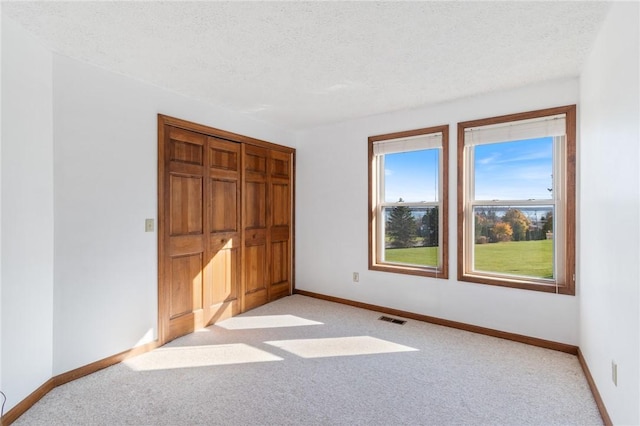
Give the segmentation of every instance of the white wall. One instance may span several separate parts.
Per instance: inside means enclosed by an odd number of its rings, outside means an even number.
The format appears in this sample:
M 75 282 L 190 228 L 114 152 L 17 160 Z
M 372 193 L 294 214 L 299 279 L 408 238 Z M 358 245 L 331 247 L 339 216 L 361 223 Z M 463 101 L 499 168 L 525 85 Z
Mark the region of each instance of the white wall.
M 34 38 L 11 20 L 2 16 L 2 144 L 1 171 L 2 299 L 1 303 L 2 327 L 2 373 L 0 388 L 8 395 L 6 410 L 23 399 L 51 377 L 53 341 L 52 322 L 53 316 L 53 175 L 52 102 L 52 55 Z
M 560 295 L 460 282 L 456 280 L 457 251 L 456 220 L 456 122 L 576 103 L 578 99 L 578 80 L 571 79 L 481 96 L 409 111 L 390 113 L 301 132 L 297 136 L 296 245 L 296 288 L 338 297 L 565 343 L 578 345 L 578 297 Z M 451 191 L 449 201 L 450 280 L 435 279 L 368 270 L 367 179 L 367 136 L 450 123 L 450 160 L 449 175 Z M 360 283 L 352 283 L 352 272 L 360 272 Z
M 293 135 L 258 122 L 156 88 L 55 54 L 53 65 L 54 96 L 55 190 L 55 272 L 56 294 L 54 374 L 64 372 L 152 340 L 157 334 L 157 233 L 144 233 L 144 219 L 157 217 L 157 112 L 284 145 L 293 145 Z
M 5 410 L 10 409 L 53 376 L 85 365 L 154 339 L 157 334 L 157 235 L 144 232 L 144 218 L 157 218 L 157 114 L 161 113 L 288 146 L 295 142 L 292 134 L 264 123 L 51 53 L 39 45 L 37 40 L 10 19 L 2 17 L 2 32 L 2 233 L 2 367 L 1 388 L 9 397 Z
M 640 161 L 639 37 L 638 24 L 640 20 L 638 3 L 614 3 L 581 75 L 581 93 L 580 206 L 580 227 L 579 274 L 582 285 L 580 304 L 580 346 L 598 388 L 614 424 L 640 424 L 640 326 L 639 294 L 640 226 L 640 181 L 639 165 Z M 611 377 L 611 363 L 613 359 L 618 363 L 618 386 L 614 386 Z

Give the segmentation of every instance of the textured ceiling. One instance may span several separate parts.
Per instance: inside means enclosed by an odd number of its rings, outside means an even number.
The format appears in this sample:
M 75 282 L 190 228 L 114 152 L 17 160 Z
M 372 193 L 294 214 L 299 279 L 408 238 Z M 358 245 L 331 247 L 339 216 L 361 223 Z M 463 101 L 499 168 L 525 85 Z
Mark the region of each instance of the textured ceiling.
M 41 38 L 55 51 L 101 67 L 289 129 L 298 129 L 390 111 L 409 108 L 552 79 L 577 75 L 608 9 L 608 3 L 578 2 L 535 2 L 3 2 L 1 11 Z

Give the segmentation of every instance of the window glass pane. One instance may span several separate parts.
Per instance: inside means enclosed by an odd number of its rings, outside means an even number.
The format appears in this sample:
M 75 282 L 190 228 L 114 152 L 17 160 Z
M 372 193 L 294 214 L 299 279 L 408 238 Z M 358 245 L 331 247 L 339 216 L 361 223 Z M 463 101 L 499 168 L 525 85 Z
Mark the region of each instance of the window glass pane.
M 384 155 L 384 202 L 397 202 L 401 199 L 405 202 L 423 202 L 438 201 L 438 175 L 439 149 L 423 150 L 389 154 Z
M 388 262 L 424 266 L 438 267 L 439 221 L 439 210 L 437 206 L 421 207 L 396 206 L 394 207 L 383 207 L 382 212 L 385 219 L 384 234 L 384 260 Z
M 511 206 L 507 207 L 485 206 L 475 206 L 473 210 L 474 214 L 474 271 L 548 279 L 554 279 L 554 255 L 553 228 L 554 207 L 550 205 L 538 206 Z
M 552 198 L 553 150 L 553 137 L 480 145 L 474 147 L 475 195 L 475 200 L 528 200 L 532 199 L 541 200 Z

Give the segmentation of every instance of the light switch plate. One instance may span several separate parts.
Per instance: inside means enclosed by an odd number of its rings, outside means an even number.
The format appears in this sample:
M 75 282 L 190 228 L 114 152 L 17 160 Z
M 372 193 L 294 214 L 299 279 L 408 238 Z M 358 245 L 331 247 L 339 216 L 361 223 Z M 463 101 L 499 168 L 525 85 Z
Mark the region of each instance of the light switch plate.
M 146 219 L 145 220 L 145 232 L 153 232 L 154 230 L 154 219 L 148 218 Z

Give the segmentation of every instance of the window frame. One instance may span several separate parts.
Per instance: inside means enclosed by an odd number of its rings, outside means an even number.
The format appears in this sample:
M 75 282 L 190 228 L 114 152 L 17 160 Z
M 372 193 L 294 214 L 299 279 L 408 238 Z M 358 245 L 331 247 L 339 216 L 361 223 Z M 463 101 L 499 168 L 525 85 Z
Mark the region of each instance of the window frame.
M 458 189 L 457 193 L 458 241 L 458 281 L 500 286 L 568 295 L 575 295 L 576 213 L 576 105 L 564 106 L 493 117 L 458 123 L 457 169 Z M 563 210 L 564 223 L 563 229 L 554 228 L 554 234 L 562 233 L 562 265 L 554 265 L 564 271 L 564 277 L 558 277 L 553 280 L 487 273 L 471 270 L 469 253 L 475 243 L 472 233 L 473 208 L 478 200 L 466 198 L 472 181 L 469 175 L 473 172 L 473 166 L 468 163 L 470 155 L 465 142 L 465 129 L 553 116 L 565 114 L 565 143 L 563 164 L 553 165 L 555 171 L 557 167 L 563 171 L 564 175 L 559 187 L 565 202 L 557 207 Z M 543 201 L 538 204 L 550 204 Z M 554 238 L 554 251 L 556 241 Z
M 368 138 L 368 209 L 369 221 L 368 230 L 369 260 L 368 270 L 372 270 L 437 278 L 448 279 L 448 238 L 449 152 L 449 124 L 431 127 L 372 136 Z M 380 245 L 378 238 L 381 228 L 378 213 L 380 209 L 380 204 L 390 205 L 397 204 L 378 200 L 378 173 L 377 162 L 373 147 L 375 142 L 433 134 L 442 132 L 442 149 L 440 163 L 439 178 L 441 183 L 438 206 L 438 211 L 440 231 L 438 248 L 441 254 L 441 264 L 436 267 L 403 264 L 378 261 L 378 252 Z M 401 205 L 410 206 L 415 203 L 408 202 Z M 432 206 L 435 203 L 425 203 Z

